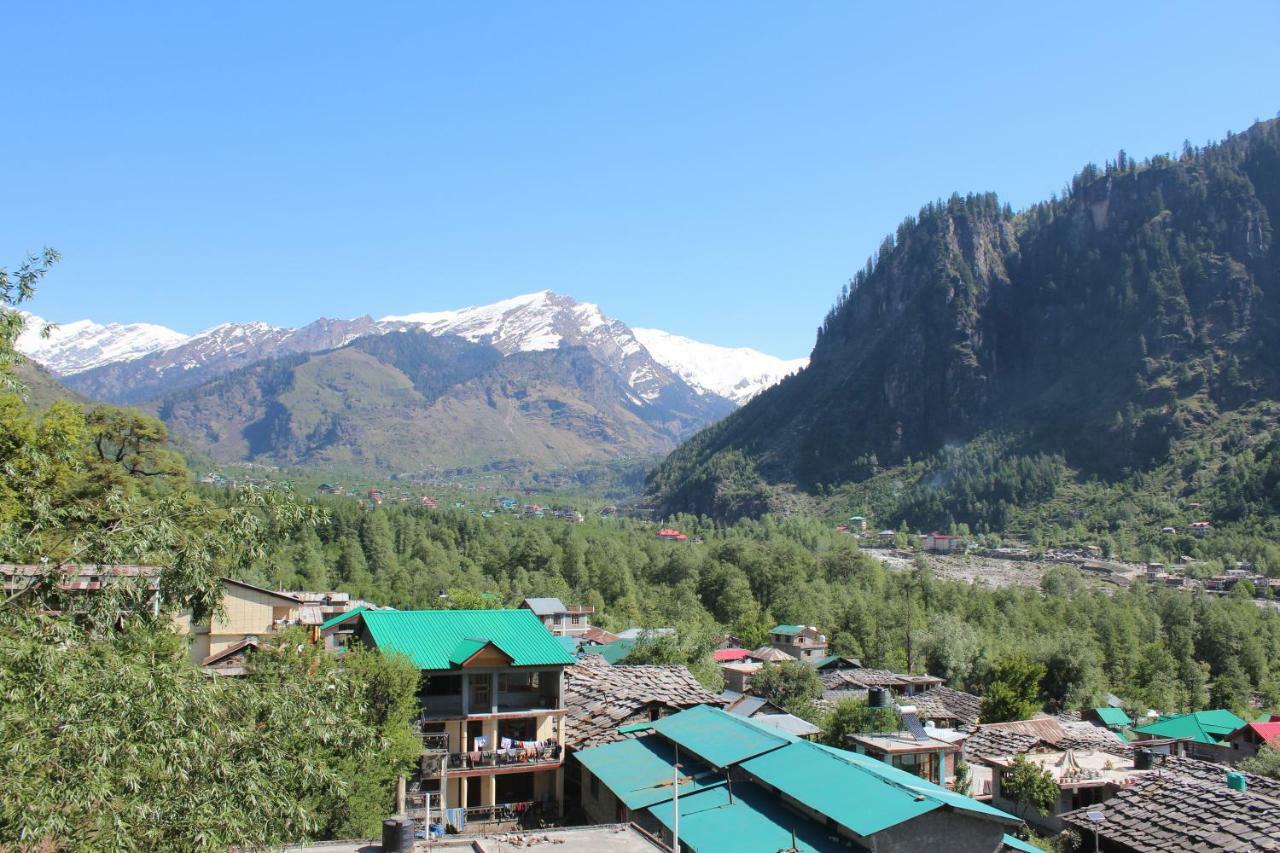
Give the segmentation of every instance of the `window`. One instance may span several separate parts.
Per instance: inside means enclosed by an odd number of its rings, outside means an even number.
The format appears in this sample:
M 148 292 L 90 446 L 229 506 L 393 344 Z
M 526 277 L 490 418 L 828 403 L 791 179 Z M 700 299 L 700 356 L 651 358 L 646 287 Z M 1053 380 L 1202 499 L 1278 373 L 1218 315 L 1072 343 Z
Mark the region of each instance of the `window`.
M 474 677 L 471 683 L 472 689 L 471 704 L 477 708 L 487 708 L 491 706 L 491 694 L 489 677 L 485 675 L 475 679 Z

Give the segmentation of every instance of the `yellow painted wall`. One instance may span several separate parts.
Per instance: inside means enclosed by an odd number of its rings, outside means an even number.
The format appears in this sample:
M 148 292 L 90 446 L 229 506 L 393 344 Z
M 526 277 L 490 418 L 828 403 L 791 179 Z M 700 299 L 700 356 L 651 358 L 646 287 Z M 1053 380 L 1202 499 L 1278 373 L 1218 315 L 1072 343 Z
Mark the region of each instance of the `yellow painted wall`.
M 211 623 L 210 632 L 214 634 L 263 634 L 270 631 L 275 619 L 293 620 L 297 618 L 297 607 L 283 604 L 275 597 L 262 592 L 232 585 L 225 585 L 222 604 L 225 612 Z

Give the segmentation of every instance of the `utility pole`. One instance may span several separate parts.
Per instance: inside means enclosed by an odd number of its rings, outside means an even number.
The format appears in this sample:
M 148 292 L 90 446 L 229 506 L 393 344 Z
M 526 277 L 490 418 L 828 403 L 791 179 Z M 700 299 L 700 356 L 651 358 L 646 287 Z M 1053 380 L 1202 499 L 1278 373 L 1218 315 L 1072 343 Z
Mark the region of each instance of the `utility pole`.
M 673 853 L 679 853 L 680 848 L 679 837 L 679 788 L 680 772 L 682 768 L 682 764 L 676 763 L 673 768 L 673 843 L 672 847 Z

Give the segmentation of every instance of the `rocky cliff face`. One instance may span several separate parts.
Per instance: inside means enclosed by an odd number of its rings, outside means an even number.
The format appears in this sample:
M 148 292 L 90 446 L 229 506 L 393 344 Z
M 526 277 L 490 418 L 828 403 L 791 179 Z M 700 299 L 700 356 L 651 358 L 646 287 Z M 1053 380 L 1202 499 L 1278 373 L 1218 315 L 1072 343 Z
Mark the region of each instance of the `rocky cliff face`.
M 990 195 L 958 197 L 927 207 L 900 227 L 832 309 L 821 328 L 809 366 L 679 448 L 651 478 L 653 494 L 667 510 L 725 511 L 724 493 L 746 494 L 758 509 L 761 486 L 780 484 L 809 490 L 859 477 L 868 457 L 889 465 L 994 431 L 1015 436 L 1018 449 L 1061 453 L 1083 472 L 1113 477 L 1157 463 L 1174 440 L 1233 407 L 1280 396 L 1280 265 L 1273 228 L 1280 214 L 1280 128 L 1274 120 L 1202 151 L 1140 165 L 1125 161 L 1078 175 L 1068 195 L 1015 214 Z

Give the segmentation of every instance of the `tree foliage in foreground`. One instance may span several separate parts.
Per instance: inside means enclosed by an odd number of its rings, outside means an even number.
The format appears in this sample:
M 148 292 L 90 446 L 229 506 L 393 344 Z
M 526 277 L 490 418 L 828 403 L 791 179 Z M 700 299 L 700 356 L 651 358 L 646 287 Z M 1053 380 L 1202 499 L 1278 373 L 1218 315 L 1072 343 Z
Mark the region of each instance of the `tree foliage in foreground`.
M 1269 746 L 1263 746 L 1257 754 L 1241 761 L 1238 766 L 1239 769 L 1274 779 L 1280 780 L 1280 749 Z
M 1001 781 L 1001 792 L 1004 797 L 1015 803 L 1019 811 L 1031 806 L 1042 815 L 1048 815 L 1054 808 L 1058 799 L 1059 790 L 1050 772 L 1021 755 L 1017 755 L 1011 763 L 1008 773 Z
M 411 764 L 417 749 L 407 726 L 418 674 L 408 660 L 355 651 L 341 663 L 294 636 L 259 654 L 247 679 L 210 678 L 189 663 L 183 642 L 171 633 L 136 624 L 111 637 L 89 640 L 62 620 L 33 619 L 19 631 L 0 631 L 0 774 L 0 839 L 23 846 L 52 842 L 57 848 L 106 850 L 223 849 L 232 845 L 272 844 L 309 838 L 369 836 L 388 810 L 396 776 Z
M 0 269 L 0 561 L 45 565 L 45 571 L 0 601 L 0 799 L 0 847 L 70 850 L 210 850 L 372 834 L 393 803 L 395 777 L 410 768 L 419 748 L 409 728 L 419 673 L 406 659 L 356 651 L 339 659 L 291 634 L 250 656 L 243 679 L 210 678 L 191 663 L 170 619 L 180 609 L 206 614 L 220 606 L 221 575 L 241 575 L 255 560 L 269 559 L 272 542 L 323 519 L 323 513 L 278 492 L 239 491 L 214 502 L 194 491 L 182 459 L 169 449 L 163 424 L 132 410 L 57 403 L 38 415 L 5 390 L 14 384 L 6 368 L 18 360 L 12 346 L 23 324 L 12 307 L 26 299 L 57 253 L 47 252 L 9 275 Z M 152 608 L 147 578 L 114 578 L 90 596 L 60 588 L 60 566 L 87 562 L 160 566 L 160 607 Z

